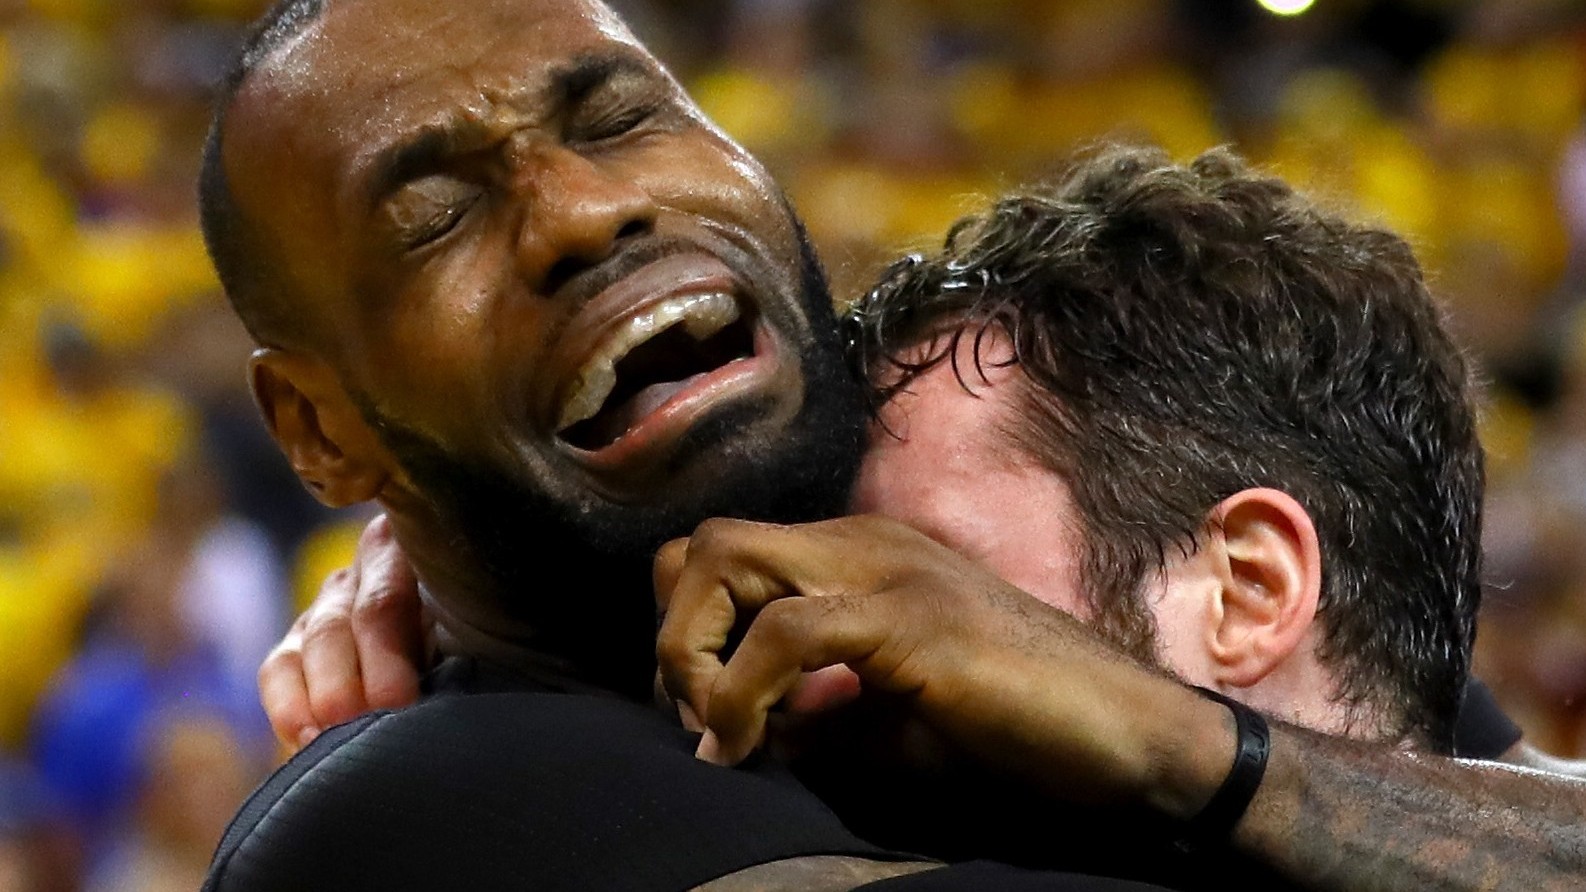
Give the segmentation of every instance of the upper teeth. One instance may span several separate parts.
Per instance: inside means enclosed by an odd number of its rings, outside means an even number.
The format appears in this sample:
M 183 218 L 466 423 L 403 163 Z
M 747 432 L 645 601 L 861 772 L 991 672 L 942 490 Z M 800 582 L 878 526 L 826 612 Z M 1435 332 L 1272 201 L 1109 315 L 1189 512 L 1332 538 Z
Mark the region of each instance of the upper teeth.
M 557 422 L 558 432 L 596 415 L 609 397 L 616 384 L 616 364 L 636 347 L 680 322 L 694 340 L 705 340 L 738 320 L 740 312 L 736 301 L 728 294 L 710 293 L 679 297 L 660 302 L 624 322 L 602 342 L 594 356 L 580 369 L 569 390 Z

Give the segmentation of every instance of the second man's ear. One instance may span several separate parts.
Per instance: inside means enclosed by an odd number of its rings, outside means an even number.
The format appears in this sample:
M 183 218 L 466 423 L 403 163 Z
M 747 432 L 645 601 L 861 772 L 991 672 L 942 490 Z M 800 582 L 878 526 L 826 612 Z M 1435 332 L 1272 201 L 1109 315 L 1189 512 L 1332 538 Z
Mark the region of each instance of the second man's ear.
M 1227 686 L 1249 688 L 1283 667 L 1304 643 L 1315 622 L 1321 588 L 1321 558 L 1318 537 L 1308 512 L 1290 495 L 1275 489 L 1259 488 L 1238 492 L 1218 504 L 1212 515 L 1214 532 L 1209 543 L 1221 582 L 1219 600 L 1205 638 L 1215 680 Z
M 253 395 L 271 434 L 301 480 L 317 500 L 330 507 L 343 507 L 379 497 L 391 476 L 389 456 L 328 363 L 315 356 L 275 348 L 262 348 L 253 354 L 248 368 Z

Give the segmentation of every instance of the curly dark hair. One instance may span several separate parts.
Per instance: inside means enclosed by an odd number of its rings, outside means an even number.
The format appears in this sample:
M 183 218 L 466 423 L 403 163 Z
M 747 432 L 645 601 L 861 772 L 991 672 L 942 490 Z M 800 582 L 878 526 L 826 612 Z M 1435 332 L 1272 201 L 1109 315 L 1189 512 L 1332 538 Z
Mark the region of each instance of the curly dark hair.
M 1169 549 L 1193 550 L 1215 504 L 1244 488 L 1273 487 L 1291 494 L 1311 514 L 1322 546 L 1321 658 L 1333 669 L 1353 728 L 1370 716 L 1383 732 L 1447 751 L 1467 672 L 1479 597 L 1482 470 L 1465 360 L 1445 331 L 1411 248 L 1399 236 L 1330 215 L 1277 179 L 1253 173 L 1233 152 L 1217 149 L 1179 166 L 1157 150 L 1113 146 L 1083 158 L 1054 185 L 1005 197 L 986 213 L 957 222 L 938 255 L 901 260 L 853 309 L 847 323 L 856 361 L 884 400 L 922 371 L 954 358 L 968 336 L 978 365 L 981 341 L 993 326 L 1008 334 L 1024 381 L 1011 434 L 1019 447 L 1068 482 L 1086 530 L 1085 584 L 1099 619 L 1115 639 L 1149 650 L 1155 631 L 1140 591 L 1147 575 L 1165 565 Z

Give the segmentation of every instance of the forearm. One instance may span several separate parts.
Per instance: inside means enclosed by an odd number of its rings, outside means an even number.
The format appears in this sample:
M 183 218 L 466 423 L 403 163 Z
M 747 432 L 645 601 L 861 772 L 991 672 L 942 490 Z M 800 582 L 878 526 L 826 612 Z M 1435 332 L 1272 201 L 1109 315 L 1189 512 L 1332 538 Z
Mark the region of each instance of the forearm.
M 1321 890 L 1526 890 L 1579 889 L 1586 875 L 1586 783 L 1501 765 L 1410 754 L 1274 724 L 1272 752 L 1265 781 L 1234 835 L 1235 848 L 1306 888 Z

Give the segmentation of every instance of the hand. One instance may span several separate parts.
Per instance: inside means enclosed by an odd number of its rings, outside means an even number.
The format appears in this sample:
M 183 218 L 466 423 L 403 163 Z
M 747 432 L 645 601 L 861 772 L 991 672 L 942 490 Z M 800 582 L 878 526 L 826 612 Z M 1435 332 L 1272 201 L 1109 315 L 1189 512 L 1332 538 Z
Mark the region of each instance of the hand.
M 1228 712 L 1104 644 L 1077 620 L 1004 582 L 987 570 L 906 526 L 879 517 L 857 517 L 788 528 L 716 519 L 662 549 L 656 563 L 657 593 L 667 613 L 657 644 L 665 688 L 688 704 L 707 730 L 699 755 L 724 764 L 735 764 L 764 742 L 770 709 L 796 688 L 803 674 L 842 663 L 858 675 L 866 696 L 878 692 L 897 699 L 953 748 L 987 765 L 1010 768 L 1068 801 L 1146 802 L 1167 811 L 1191 814 L 1222 778 L 1232 751 Z M 1184 757 L 1207 769 L 1186 774 Z M 743 638 L 728 657 L 728 643 L 739 629 Z
M 328 576 L 315 600 L 265 660 L 258 673 L 261 700 L 277 737 L 291 751 L 304 747 L 326 728 L 375 709 L 397 708 L 417 701 L 431 623 L 424 616 L 413 571 L 392 533 L 389 521 L 383 514 L 368 523 L 359 540 L 354 564 Z

